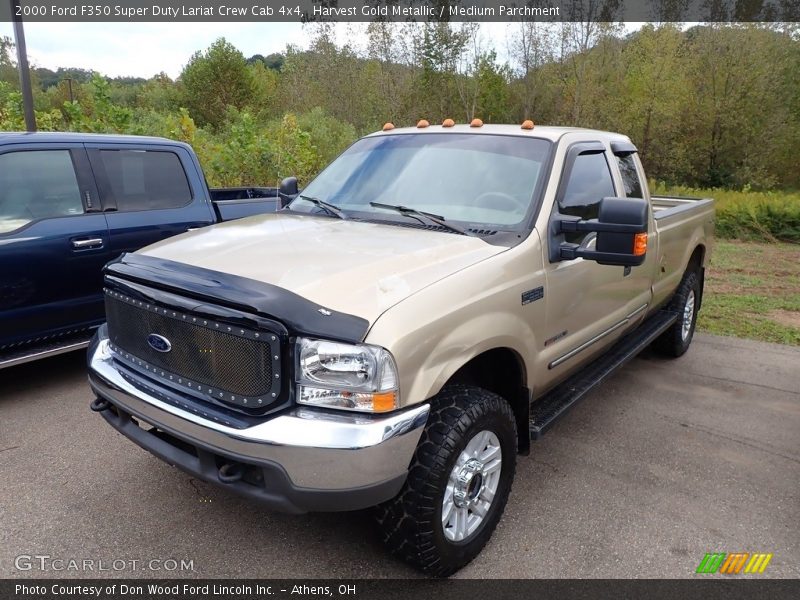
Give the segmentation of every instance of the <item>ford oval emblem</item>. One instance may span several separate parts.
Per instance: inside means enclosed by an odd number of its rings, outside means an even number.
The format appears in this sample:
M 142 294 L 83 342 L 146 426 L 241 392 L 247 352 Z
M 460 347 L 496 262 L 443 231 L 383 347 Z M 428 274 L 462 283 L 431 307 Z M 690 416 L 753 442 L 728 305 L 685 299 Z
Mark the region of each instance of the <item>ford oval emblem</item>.
M 166 338 L 158 334 L 152 333 L 147 338 L 147 342 L 150 347 L 159 352 L 165 353 L 170 351 L 172 347 L 170 341 Z

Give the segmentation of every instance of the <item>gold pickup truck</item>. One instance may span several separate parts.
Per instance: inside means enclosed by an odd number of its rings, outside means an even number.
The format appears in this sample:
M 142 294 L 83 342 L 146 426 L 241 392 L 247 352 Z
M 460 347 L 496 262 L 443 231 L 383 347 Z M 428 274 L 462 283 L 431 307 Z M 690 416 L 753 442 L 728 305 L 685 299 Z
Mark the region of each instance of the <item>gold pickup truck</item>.
M 707 199 L 651 197 L 635 146 L 624 135 L 574 128 L 473 124 L 430 126 L 422 120 L 416 128 L 395 128 L 391 125 L 354 143 L 278 213 L 229 222 L 180 235 L 119 258 L 104 269 L 107 324 L 100 328 L 88 352 L 93 409 L 129 439 L 182 470 L 286 512 L 354 510 L 374 506 L 387 545 L 395 554 L 428 573 L 441 576 L 453 573 L 481 552 L 502 515 L 512 485 L 517 457 L 588 391 L 650 344 L 671 357 L 683 355 L 691 343 L 713 240 L 714 203 Z M 287 180 L 283 192 L 296 192 L 296 181 Z

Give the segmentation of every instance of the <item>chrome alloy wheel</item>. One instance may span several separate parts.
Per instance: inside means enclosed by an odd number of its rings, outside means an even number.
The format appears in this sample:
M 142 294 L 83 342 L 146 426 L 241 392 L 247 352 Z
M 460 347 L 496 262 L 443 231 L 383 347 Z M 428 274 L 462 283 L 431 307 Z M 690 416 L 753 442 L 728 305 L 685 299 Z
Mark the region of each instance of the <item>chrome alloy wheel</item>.
M 502 465 L 502 452 L 499 439 L 492 431 L 484 430 L 472 437 L 457 459 L 449 477 L 442 504 L 442 525 L 444 534 L 448 540 L 458 542 L 465 541 L 478 531 L 490 509 L 499 485 Z
M 684 307 L 681 334 L 682 341 L 686 341 L 690 333 L 694 316 L 695 302 L 695 294 L 694 290 L 690 290 L 687 296 Z

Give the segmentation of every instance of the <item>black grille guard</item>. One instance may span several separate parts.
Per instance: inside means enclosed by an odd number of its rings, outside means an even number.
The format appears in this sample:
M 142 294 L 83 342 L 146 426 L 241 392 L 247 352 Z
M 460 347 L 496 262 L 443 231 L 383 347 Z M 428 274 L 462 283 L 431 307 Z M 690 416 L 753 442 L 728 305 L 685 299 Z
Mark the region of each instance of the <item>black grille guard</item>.
M 174 293 L 183 298 L 183 304 L 196 299 L 195 306 L 206 303 L 218 306 L 226 306 L 239 311 L 272 319 L 283 325 L 290 335 L 299 335 L 355 343 L 363 341 L 370 325 L 366 319 L 321 306 L 281 287 L 247 278 L 159 258 L 138 254 L 126 253 L 105 266 L 106 285 L 113 288 L 115 277 Z M 188 310 L 192 307 L 183 306 Z

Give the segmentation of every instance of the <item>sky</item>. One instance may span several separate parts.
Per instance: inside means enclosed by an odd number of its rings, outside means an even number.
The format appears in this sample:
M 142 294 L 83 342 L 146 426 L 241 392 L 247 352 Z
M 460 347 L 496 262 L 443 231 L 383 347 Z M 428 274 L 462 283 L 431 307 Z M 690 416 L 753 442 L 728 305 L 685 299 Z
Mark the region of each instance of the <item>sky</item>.
M 93 70 L 110 77 L 129 75 L 147 78 L 163 71 L 173 78 L 177 77 L 194 52 L 205 49 L 219 37 L 224 37 L 241 51 L 247 57 L 257 54 L 267 55 L 274 52 L 282 52 L 289 43 L 307 49 L 310 32 L 298 23 L 49 23 L 27 22 L 24 26 L 29 60 L 32 66 L 43 67 L 55 70 L 59 67 L 76 67 Z M 508 23 L 483 23 L 482 34 L 487 38 L 491 38 L 501 60 L 505 53 Z M 354 40 L 357 45 L 365 43 L 364 24 L 343 24 L 336 24 L 337 41 Z M 0 36 L 14 37 L 11 23 L 0 23 Z
M 24 27 L 30 65 L 54 69 L 61 67 L 77 67 L 94 70 L 111 77 L 128 75 L 148 78 L 164 70 L 172 78 L 177 77 L 194 52 L 205 49 L 219 37 L 225 37 L 248 57 L 257 54 L 265 55 L 283 50 L 289 42 L 306 47 L 308 34 L 298 23 L 48 23 L 27 22 Z M 14 37 L 11 23 L 0 23 L 0 36 Z

